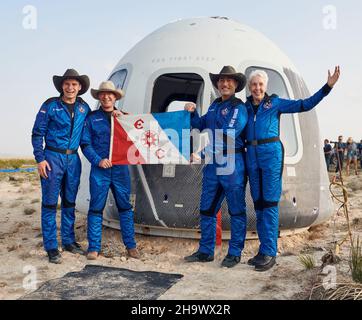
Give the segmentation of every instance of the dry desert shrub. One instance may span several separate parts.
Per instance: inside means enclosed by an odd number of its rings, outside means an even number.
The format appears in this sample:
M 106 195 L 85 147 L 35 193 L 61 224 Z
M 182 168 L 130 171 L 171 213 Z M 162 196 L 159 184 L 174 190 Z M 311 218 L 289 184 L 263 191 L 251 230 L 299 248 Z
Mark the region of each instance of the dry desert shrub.
M 0 168 L 7 169 L 18 169 L 25 165 L 28 166 L 32 166 L 36 165 L 36 161 L 32 159 L 0 159 Z
M 335 285 L 335 288 L 333 288 L 326 290 L 323 287 L 323 285 L 319 285 L 312 288 L 309 300 L 362 300 L 362 285 L 355 283 L 340 283 Z
M 358 236 L 357 238 L 354 242 L 354 244 L 351 248 L 350 260 L 349 262 L 352 273 L 352 278 L 355 282 L 362 283 L 362 252 L 361 248 L 362 244 Z
M 316 267 L 316 263 L 314 257 L 312 255 L 306 254 L 304 255 L 300 255 L 299 258 L 300 263 L 304 266 L 306 270 L 308 270 L 312 269 Z

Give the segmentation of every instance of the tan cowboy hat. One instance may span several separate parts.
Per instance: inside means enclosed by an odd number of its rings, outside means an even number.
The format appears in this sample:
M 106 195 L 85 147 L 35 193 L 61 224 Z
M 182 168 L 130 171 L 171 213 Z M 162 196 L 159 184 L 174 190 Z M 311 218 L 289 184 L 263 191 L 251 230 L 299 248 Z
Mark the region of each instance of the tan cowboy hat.
M 86 75 L 79 75 L 79 74 L 76 70 L 72 69 L 67 69 L 63 76 L 58 76 L 54 75 L 53 78 L 53 82 L 57 91 L 63 94 L 63 91 L 62 86 L 64 81 L 69 79 L 73 79 L 78 80 L 82 87 L 78 94 L 79 95 L 81 95 L 85 93 L 89 89 L 90 83 L 89 77 Z
M 235 92 L 239 92 L 243 90 L 245 88 L 247 80 L 246 79 L 245 75 L 241 73 L 237 73 L 235 69 L 231 66 L 224 66 L 220 72 L 219 74 L 213 74 L 211 73 L 209 74 L 211 81 L 215 88 L 218 88 L 217 83 L 220 78 L 220 77 L 225 76 L 230 77 L 234 79 L 238 82 L 238 85 L 235 91 Z
M 121 89 L 117 89 L 112 81 L 106 81 L 101 83 L 98 90 L 94 89 L 91 89 L 91 95 L 97 100 L 99 100 L 98 95 L 101 92 L 109 92 L 113 93 L 116 97 L 116 100 L 120 100 L 123 96 L 124 98 L 124 93 Z

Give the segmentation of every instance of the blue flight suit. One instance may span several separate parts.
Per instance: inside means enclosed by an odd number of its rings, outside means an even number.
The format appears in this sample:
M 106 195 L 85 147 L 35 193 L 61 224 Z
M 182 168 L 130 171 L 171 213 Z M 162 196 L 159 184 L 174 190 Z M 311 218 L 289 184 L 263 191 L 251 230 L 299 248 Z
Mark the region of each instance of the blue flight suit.
M 283 146 L 279 139 L 280 129 L 280 115 L 284 113 L 294 113 L 307 112 L 316 106 L 323 98 L 329 94 L 331 89 L 327 84 L 310 98 L 303 100 L 290 100 L 282 99 L 275 95 L 271 96 L 266 95 L 264 99 L 259 106 L 255 114 L 252 102 L 252 97 L 248 98 L 246 105 L 248 112 L 248 122 L 246 131 L 247 145 L 246 162 L 253 201 L 257 219 L 257 230 L 260 242 L 259 253 L 269 256 L 275 257 L 277 254 L 277 242 L 279 230 L 279 217 L 278 204 L 280 200 L 282 188 L 282 178 L 284 154 Z
M 60 97 L 56 97 L 48 100 L 42 105 L 37 115 L 32 132 L 32 142 L 35 158 L 38 164 L 45 160 L 49 163 L 52 171 L 48 171 L 48 179 L 41 178 L 42 194 L 42 208 L 41 212 L 43 240 L 45 251 L 58 249 L 56 218 L 56 212 L 59 194 L 62 200 L 61 205 L 61 231 L 62 245 L 68 245 L 75 242 L 74 228 L 75 216 L 75 203 L 80 181 L 81 169 L 81 162 L 77 151 L 79 147 L 82 132 L 87 114 L 91 111 L 88 104 L 78 97 L 74 106 L 74 110 L 73 119 L 68 109 Z M 42 146 L 45 139 L 45 148 Z
M 204 168 L 201 200 L 200 209 L 200 217 L 201 237 L 198 251 L 205 254 L 213 255 L 216 241 L 216 231 L 217 213 L 220 209 L 223 200 L 226 195 L 231 222 L 231 238 L 229 244 L 228 255 L 240 256 L 243 249 L 246 235 L 246 215 L 245 192 L 246 179 L 244 161 L 244 152 L 245 148 L 242 134 L 247 122 L 247 111 L 242 101 L 234 96 L 227 100 L 216 99 L 209 109 L 206 115 L 200 117 L 196 111 L 191 114 L 191 126 L 201 131 L 207 128 L 211 143 L 206 149 L 207 154 L 211 155 L 212 163 L 208 163 Z M 231 152 L 227 152 L 228 145 L 227 140 L 232 139 L 232 148 Z M 232 170 L 219 170 L 224 169 L 231 165 Z M 224 164 L 218 159 L 223 156 Z
M 107 169 L 99 168 L 99 162 L 103 159 L 109 159 L 110 149 L 111 127 L 111 114 L 108 114 L 101 109 L 92 112 L 88 117 L 85 124 L 81 144 L 82 152 L 92 165 L 90 175 L 90 205 L 88 215 L 88 233 L 87 231 L 89 245 L 88 252 L 100 252 L 101 247 L 103 212 L 106 202 L 109 190 L 111 188 L 116 203 L 119 214 L 122 237 L 124 243 L 127 249 L 132 249 L 136 248 L 136 243 L 134 237 L 134 222 L 132 206 L 129 201 L 131 188 L 129 171 L 127 165 L 116 165 Z

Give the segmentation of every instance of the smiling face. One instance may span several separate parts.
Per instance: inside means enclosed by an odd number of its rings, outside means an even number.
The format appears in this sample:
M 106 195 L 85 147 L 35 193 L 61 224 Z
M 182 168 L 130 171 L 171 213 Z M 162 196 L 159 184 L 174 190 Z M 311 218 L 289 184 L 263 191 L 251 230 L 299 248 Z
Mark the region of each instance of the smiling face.
M 82 87 L 79 81 L 78 81 L 74 79 L 66 79 L 68 80 L 64 80 L 62 86 L 63 93 L 63 97 L 64 101 L 72 103 L 73 102 L 74 102 L 78 94 Z
M 115 105 L 116 99 L 115 93 L 103 91 L 98 94 L 98 97 L 101 104 L 102 109 L 105 111 L 110 112 L 108 111 L 113 111 Z
M 223 77 L 220 77 L 217 83 L 218 89 L 221 95 L 224 100 L 229 98 L 230 97 L 235 94 L 235 90 L 236 90 L 238 84 L 236 80 L 230 77 L 225 76 L 221 76 Z
M 265 83 L 265 79 L 264 79 L 260 76 L 256 75 L 258 76 L 254 76 L 250 81 L 249 86 L 249 92 L 250 90 L 252 96 L 255 103 L 260 104 L 260 102 L 264 99 L 267 88 L 267 84 Z

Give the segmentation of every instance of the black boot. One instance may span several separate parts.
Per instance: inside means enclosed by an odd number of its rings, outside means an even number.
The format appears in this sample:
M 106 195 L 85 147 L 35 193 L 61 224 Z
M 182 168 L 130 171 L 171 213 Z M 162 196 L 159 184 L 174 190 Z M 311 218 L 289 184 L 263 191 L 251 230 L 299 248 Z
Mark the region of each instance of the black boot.
M 199 252 L 199 251 L 196 252 L 191 255 L 185 257 L 184 260 L 188 262 L 210 262 L 214 260 L 214 256 Z
M 62 262 L 62 258 L 60 252 L 59 253 L 58 249 L 54 249 L 47 251 L 47 252 L 49 260 L 50 263 L 59 264 Z
M 74 243 L 68 245 L 64 245 L 63 248 L 64 250 L 72 253 L 75 254 L 85 255 L 85 253 L 82 249 L 79 243 L 74 242 Z
M 248 260 L 247 264 L 251 266 L 255 266 L 257 262 L 261 256 L 262 254 L 258 252 L 258 254 L 252 258 Z
M 275 265 L 276 261 L 276 257 L 269 256 L 265 255 L 262 254 L 260 258 L 257 261 L 255 265 L 255 270 L 258 271 L 266 271 L 273 267 Z
M 231 268 L 238 264 L 239 263 L 241 259 L 240 256 L 236 256 L 230 255 L 228 254 L 223 260 L 221 265 L 224 267 Z

